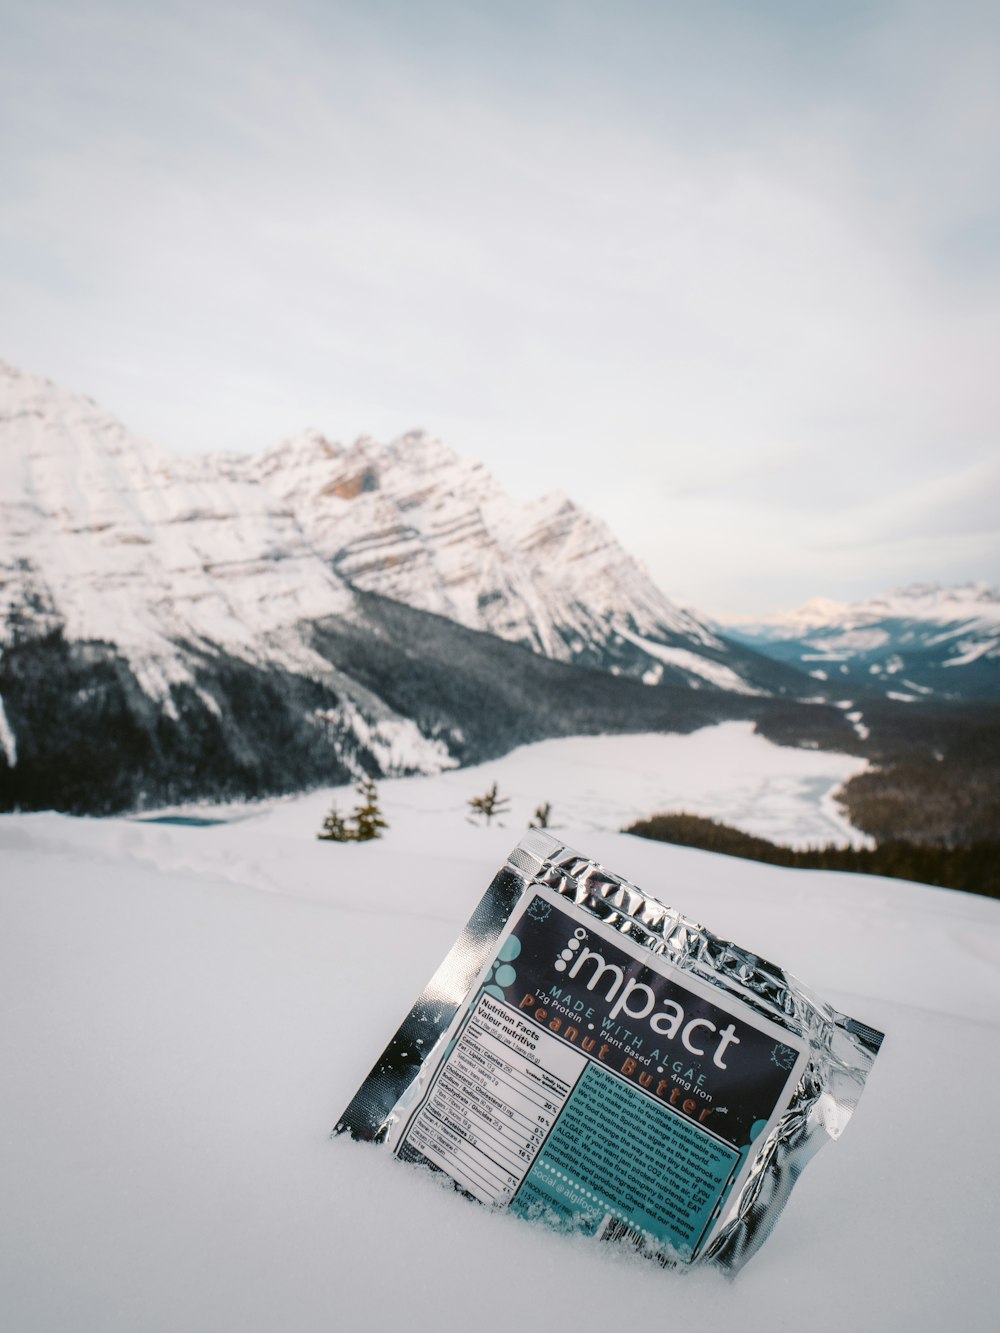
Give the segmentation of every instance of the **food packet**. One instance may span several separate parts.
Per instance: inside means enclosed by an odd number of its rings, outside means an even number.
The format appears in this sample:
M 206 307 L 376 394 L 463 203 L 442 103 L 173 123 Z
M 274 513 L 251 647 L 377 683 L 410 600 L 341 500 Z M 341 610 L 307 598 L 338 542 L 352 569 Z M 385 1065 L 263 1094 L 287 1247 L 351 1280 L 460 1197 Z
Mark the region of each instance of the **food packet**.
M 770 1232 L 803 1167 L 825 1141 L 838 1138 L 851 1117 L 883 1034 L 832 1009 L 779 968 L 722 939 L 539 830 L 531 830 L 509 855 L 457 941 L 334 1128 L 449 1176 L 459 1191 L 483 1204 L 632 1249 L 668 1267 L 710 1262 L 733 1274 L 754 1254 Z

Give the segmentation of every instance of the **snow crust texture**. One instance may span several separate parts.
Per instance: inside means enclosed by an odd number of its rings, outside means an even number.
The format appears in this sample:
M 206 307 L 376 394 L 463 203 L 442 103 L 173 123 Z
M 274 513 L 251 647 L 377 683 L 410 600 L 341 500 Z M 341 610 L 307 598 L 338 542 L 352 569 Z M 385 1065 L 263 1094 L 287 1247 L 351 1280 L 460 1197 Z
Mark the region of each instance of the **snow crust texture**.
M 850 1129 L 808 1167 L 767 1244 L 735 1282 L 705 1272 L 679 1276 L 472 1205 L 373 1148 L 329 1138 L 330 1128 L 445 953 L 521 830 L 468 826 L 452 773 L 384 784 L 389 833 L 378 843 L 339 846 L 315 840 L 330 793 L 231 811 L 232 822 L 197 828 L 124 820 L 77 820 L 51 814 L 0 817 L 0 1060 L 7 1076 L 0 1106 L 0 1325 L 24 1333 L 100 1328 L 101 1333 L 275 1333 L 393 1329 L 461 1333 L 494 1313 L 529 1333 L 658 1327 L 934 1333 L 943 1328 L 985 1333 L 995 1327 L 998 1146 L 994 1127 L 1000 1086 L 1000 907 L 985 899 L 895 881 L 781 869 L 643 841 L 564 819 L 559 836 L 721 934 L 789 968 L 824 997 L 888 1034 Z M 596 770 L 591 761 L 565 789 L 546 792 L 558 809 L 575 810 Z

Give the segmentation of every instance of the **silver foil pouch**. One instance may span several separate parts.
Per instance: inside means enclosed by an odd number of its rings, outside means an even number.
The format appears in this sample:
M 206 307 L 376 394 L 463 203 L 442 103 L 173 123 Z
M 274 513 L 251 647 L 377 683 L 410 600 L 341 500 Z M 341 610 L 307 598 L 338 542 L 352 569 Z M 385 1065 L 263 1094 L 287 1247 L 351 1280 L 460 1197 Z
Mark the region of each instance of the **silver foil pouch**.
M 530 831 L 509 855 L 461 935 L 340 1119 L 335 1131 L 384 1145 L 399 1158 L 446 1174 L 461 1192 L 483 1204 L 632 1249 L 668 1267 L 708 1262 L 735 1273 L 766 1239 L 805 1163 L 825 1141 L 839 1137 L 853 1113 L 883 1035 L 820 1001 L 783 970 L 710 932 L 542 831 Z

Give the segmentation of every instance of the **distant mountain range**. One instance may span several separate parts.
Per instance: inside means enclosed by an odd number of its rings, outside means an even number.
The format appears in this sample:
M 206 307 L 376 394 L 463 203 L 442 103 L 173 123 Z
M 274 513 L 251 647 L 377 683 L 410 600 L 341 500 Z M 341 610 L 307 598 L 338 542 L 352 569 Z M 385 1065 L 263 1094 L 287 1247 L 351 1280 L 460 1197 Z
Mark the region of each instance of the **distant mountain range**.
M 0 363 L 0 808 L 122 809 L 206 796 L 254 795 L 346 779 L 357 773 L 427 772 L 489 756 L 542 736 L 604 730 L 685 729 L 726 716 L 757 716 L 770 702 L 815 693 L 815 683 L 796 669 L 734 642 L 666 599 L 603 524 L 560 495 L 522 504 L 506 495 L 488 473 L 421 432 L 382 446 L 365 438 L 345 447 L 310 432 L 259 456 L 178 457 L 136 436 L 86 398 Z
M 888 595 L 849 605 L 817 598 L 796 611 L 751 622 L 727 623 L 724 633 L 786 664 L 802 668 L 828 691 L 877 692 L 902 702 L 967 699 L 1000 699 L 1000 591 L 983 583 L 946 588 L 935 585 L 914 585 Z

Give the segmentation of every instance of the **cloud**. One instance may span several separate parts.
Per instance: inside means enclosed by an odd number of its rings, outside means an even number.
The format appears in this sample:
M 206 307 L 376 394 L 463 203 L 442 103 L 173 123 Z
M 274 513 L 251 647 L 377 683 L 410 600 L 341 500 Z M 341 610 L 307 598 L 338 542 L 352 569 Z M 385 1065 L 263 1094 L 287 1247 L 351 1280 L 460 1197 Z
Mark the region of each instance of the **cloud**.
M 1000 274 L 990 222 L 999 205 L 994 152 L 1000 104 L 993 81 L 999 15 L 977 4 L 935 5 L 645 4 L 232 6 L 18 4 L 0 68 L 10 125 L 0 209 L 0 328 L 6 356 L 93 394 L 142 432 L 181 448 L 262 447 L 310 422 L 335 435 L 394 434 L 420 423 L 486 462 L 519 493 L 560 487 L 597 509 L 631 540 L 666 587 L 714 609 L 739 579 L 766 606 L 807 573 L 815 591 L 840 595 L 859 575 L 846 552 L 867 549 L 869 591 L 898 576 L 899 550 L 919 532 L 953 543 L 940 559 L 966 577 L 999 573 L 989 544 L 954 546 L 960 530 L 988 531 L 980 490 L 948 479 L 975 476 L 996 449 L 996 307 Z M 909 550 L 916 575 L 934 574 Z

